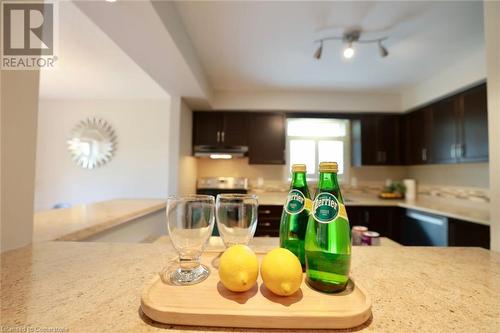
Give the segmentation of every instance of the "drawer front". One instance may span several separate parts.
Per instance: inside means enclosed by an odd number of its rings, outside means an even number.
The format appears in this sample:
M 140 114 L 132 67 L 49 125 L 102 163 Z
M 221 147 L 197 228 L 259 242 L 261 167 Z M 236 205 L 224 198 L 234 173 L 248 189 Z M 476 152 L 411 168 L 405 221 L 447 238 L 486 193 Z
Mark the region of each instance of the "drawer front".
M 279 237 L 279 229 L 282 211 L 282 206 L 272 205 L 263 205 L 259 206 L 258 213 L 258 219 L 257 228 L 255 234 L 256 237 Z
M 255 233 L 255 237 L 279 237 L 279 229 L 269 230 L 261 230 L 257 229 Z
M 260 205 L 258 209 L 258 213 L 259 219 L 272 218 L 281 218 L 281 215 L 283 207 L 282 206 L 272 205 Z

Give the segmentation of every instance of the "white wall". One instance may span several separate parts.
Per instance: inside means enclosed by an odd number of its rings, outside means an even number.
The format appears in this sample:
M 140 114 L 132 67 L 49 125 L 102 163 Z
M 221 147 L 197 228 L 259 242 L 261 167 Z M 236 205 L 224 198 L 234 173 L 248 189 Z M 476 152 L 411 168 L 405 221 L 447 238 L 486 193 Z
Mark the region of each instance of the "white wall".
M 75 1 L 76 6 L 84 13 L 105 33 L 135 62 L 165 90 L 172 96 L 188 96 L 198 99 L 209 99 L 211 94 L 202 70 L 196 62 L 196 55 L 192 53 L 193 49 L 188 38 L 180 25 L 182 24 L 176 16 L 175 4 L 149 1 L 118 1 L 112 5 L 104 1 Z
M 169 163 L 168 175 L 169 179 L 169 186 L 168 191 L 169 195 L 179 195 L 194 194 L 196 190 L 196 179 L 197 175 L 196 164 L 196 159 L 191 156 L 192 138 L 192 111 L 186 103 L 178 96 L 171 96 L 171 106 L 169 122 L 169 142 L 168 149 L 170 158 Z
M 1 252 L 31 243 L 33 227 L 33 201 L 35 170 L 35 155 L 36 145 L 38 96 L 39 88 L 39 71 L 1 71 L 1 98 L 1 224 Z
M 168 151 L 169 155 L 168 174 L 168 195 L 177 195 L 179 190 L 179 174 L 180 162 L 181 132 L 180 123 L 181 125 L 182 102 L 181 97 L 174 95 L 171 98 L 169 121 L 169 132 Z
M 485 25 L 486 52 L 487 60 L 488 98 L 489 145 L 489 154 L 490 194 L 491 248 L 493 250 L 500 251 L 500 130 L 500 39 L 498 33 L 500 30 L 500 2 L 485 1 L 484 5 Z
M 433 76 L 403 91 L 401 95 L 402 99 L 402 109 L 406 111 L 431 102 L 457 91 L 476 84 L 482 81 L 486 78 L 486 57 L 484 49 L 480 49 L 468 57 L 457 62 L 453 62 L 452 58 L 450 66 L 437 73 Z
M 169 139 L 169 115 L 170 103 L 169 99 L 158 100 L 41 100 L 39 106 L 35 198 L 35 210 L 50 209 L 55 203 L 66 202 L 73 204 L 92 202 L 116 198 L 163 198 L 167 197 L 168 180 L 167 176 L 169 157 L 167 147 Z M 66 141 L 72 128 L 78 121 L 91 116 L 101 117 L 112 125 L 117 135 L 117 147 L 116 154 L 108 164 L 93 170 L 82 169 L 73 162 L 67 149 Z
M 196 194 L 197 163 L 196 158 L 192 156 L 192 133 L 193 125 L 192 110 L 186 105 L 185 101 L 181 101 L 180 129 L 180 144 L 179 153 L 180 157 L 179 162 L 179 188 L 178 190 L 180 195 Z

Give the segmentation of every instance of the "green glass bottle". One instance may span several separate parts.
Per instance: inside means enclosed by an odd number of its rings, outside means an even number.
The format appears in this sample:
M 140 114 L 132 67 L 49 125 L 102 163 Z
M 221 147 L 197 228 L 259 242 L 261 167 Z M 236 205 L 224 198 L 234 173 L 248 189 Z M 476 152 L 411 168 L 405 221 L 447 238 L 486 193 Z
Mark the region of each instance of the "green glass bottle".
M 292 167 L 292 180 L 286 202 L 283 209 L 280 226 L 280 246 L 289 250 L 295 254 L 299 259 L 304 269 L 305 267 L 305 261 L 304 242 L 311 204 L 310 195 L 306 179 L 306 165 L 302 164 L 294 164 Z
M 320 291 L 332 293 L 344 290 L 347 285 L 349 275 L 351 251 L 350 226 L 337 178 L 338 165 L 334 162 L 321 162 L 319 168 L 320 173 L 317 192 L 314 199 L 305 237 L 306 269 L 307 283 L 313 288 Z

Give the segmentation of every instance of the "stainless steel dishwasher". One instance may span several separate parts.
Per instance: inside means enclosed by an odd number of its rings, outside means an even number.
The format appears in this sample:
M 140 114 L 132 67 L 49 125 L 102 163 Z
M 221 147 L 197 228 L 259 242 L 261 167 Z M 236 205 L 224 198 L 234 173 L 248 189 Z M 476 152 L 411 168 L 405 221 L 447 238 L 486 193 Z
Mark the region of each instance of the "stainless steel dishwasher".
M 407 209 L 403 237 L 403 244 L 413 246 L 448 246 L 448 219 L 445 217 L 428 213 Z

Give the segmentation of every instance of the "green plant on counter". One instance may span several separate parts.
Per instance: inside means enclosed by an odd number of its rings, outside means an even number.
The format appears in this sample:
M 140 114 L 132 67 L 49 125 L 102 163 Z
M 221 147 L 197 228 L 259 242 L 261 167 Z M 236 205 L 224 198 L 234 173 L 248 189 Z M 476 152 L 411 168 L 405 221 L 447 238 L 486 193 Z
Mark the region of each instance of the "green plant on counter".
M 388 186 L 384 187 L 384 188 L 383 192 L 388 193 L 397 193 L 404 194 L 406 191 L 406 187 L 400 182 L 393 182 Z

